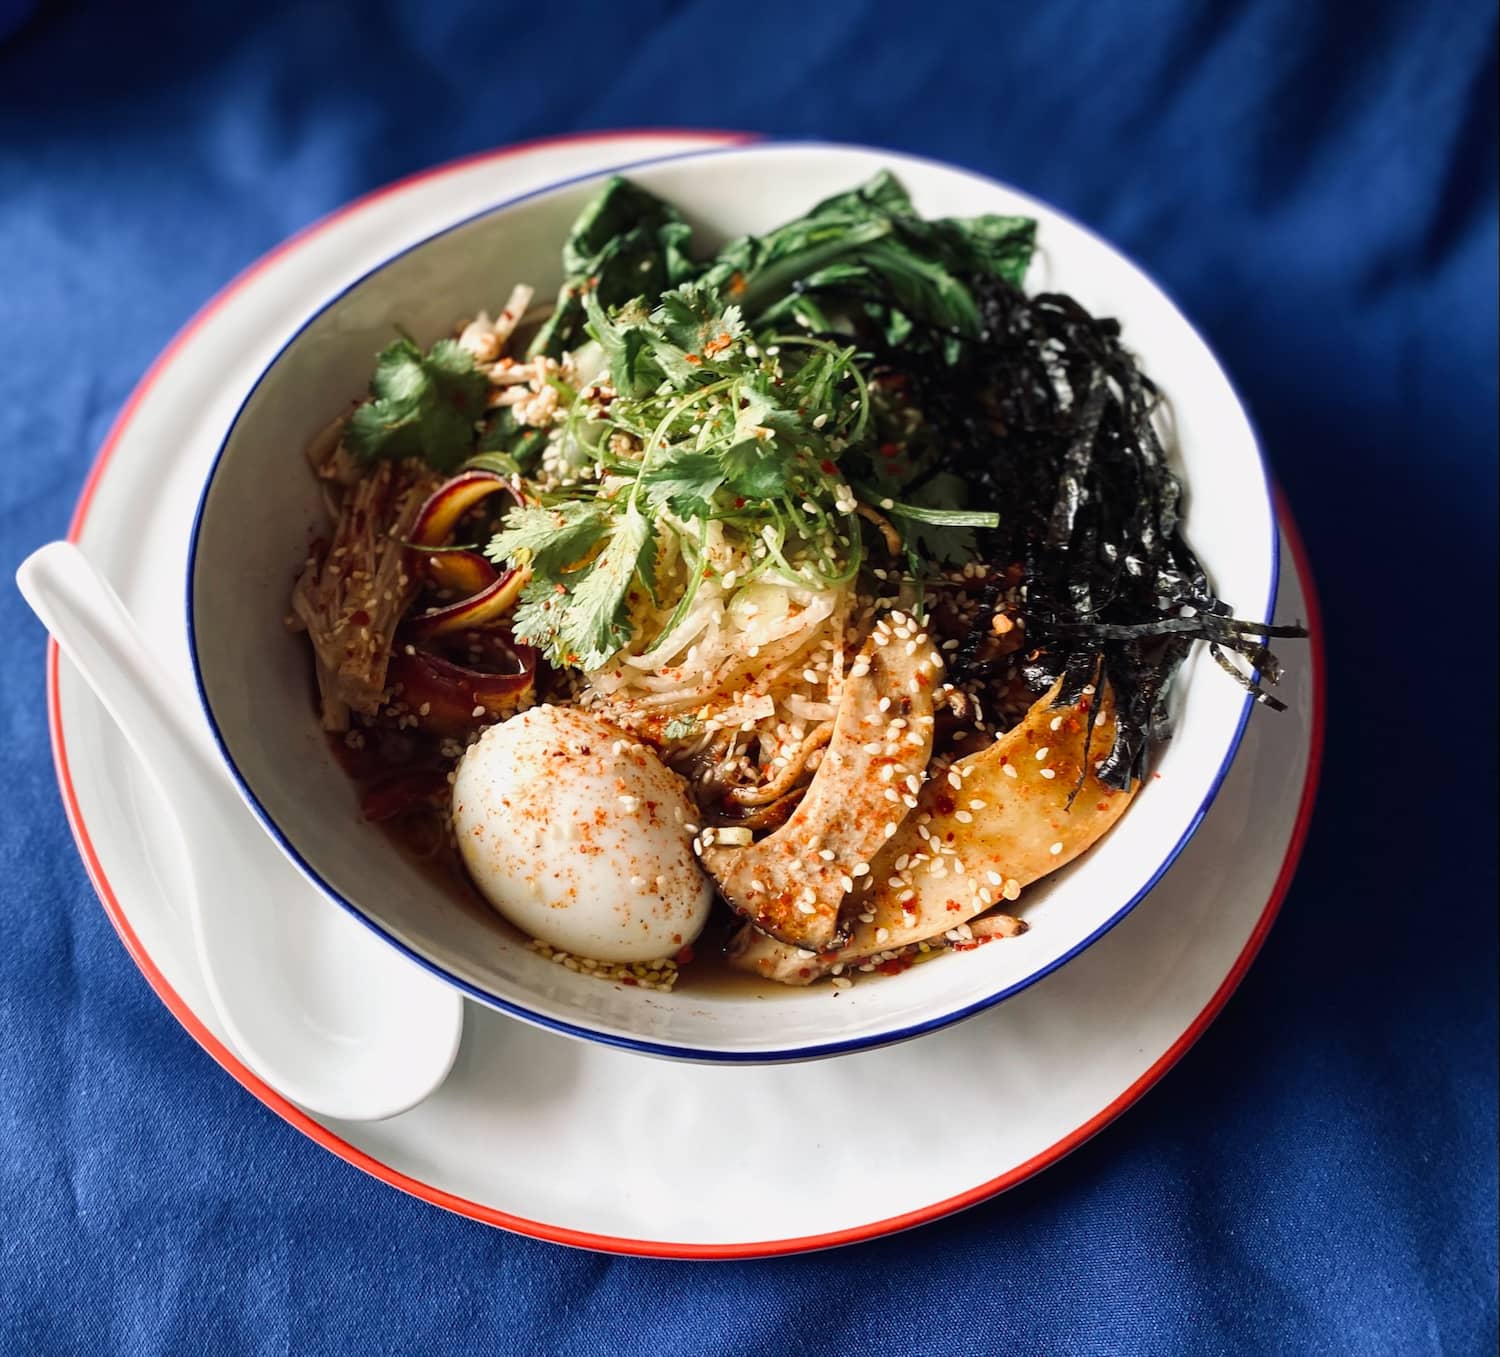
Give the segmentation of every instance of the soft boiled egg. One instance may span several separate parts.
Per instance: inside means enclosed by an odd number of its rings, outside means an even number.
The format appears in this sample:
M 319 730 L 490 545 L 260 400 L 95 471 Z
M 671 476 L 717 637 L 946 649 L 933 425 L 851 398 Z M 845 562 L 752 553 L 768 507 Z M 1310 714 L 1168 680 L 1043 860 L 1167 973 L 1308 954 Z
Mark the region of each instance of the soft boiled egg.
M 713 889 L 691 850 L 693 810 L 681 780 L 647 747 L 605 721 L 573 709 L 540 705 L 488 729 L 464 754 L 454 781 L 453 819 L 462 858 L 477 888 L 504 918 L 535 939 L 575 955 L 603 962 L 649 961 L 671 957 L 697 937 L 709 914 Z

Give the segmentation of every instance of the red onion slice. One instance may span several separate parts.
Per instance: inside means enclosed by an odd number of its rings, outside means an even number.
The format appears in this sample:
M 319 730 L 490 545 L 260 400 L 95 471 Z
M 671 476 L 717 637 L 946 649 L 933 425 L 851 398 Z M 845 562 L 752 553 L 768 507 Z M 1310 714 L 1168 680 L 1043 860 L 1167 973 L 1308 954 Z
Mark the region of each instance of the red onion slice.
M 529 568 L 510 569 L 494 579 L 479 592 L 458 602 L 421 613 L 404 624 L 404 634 L 414 640 L 427 640 L 437 636 L 462 630 L 473 630 L 497 621 L 514 605 L 530 575 Z
M 508 481 L 490 471 L 470 470 L 451 478 L 430 495 L 419 512 L 411 533 L 412 546 L 424 548 L 443 548 L 465 513 L 490 495 L 505 492 L 519 505 L 522 501 L 520 495 Z M 497 572 L 480 554 L 464 547 L 445 551 L 412 551 L 408 553 L 408 569 L 414 578 L 425 576 L 440 587 L 476 593 L 494 581 Z
M 509 709 L 535 684 L 536 652 L 529 646 L 499 644 L 517 668 L 510 672 L 492 672 L 455 663 L 429 652 L 398 650 L 389 663 L 388 680 L 393 690 L 399 686 L 399 700 L 424 728 L 440 733 L 468 732 L 486 715 L 499 716 Z M 493 655 L 497 638 L 487 638 L 487 647 Z

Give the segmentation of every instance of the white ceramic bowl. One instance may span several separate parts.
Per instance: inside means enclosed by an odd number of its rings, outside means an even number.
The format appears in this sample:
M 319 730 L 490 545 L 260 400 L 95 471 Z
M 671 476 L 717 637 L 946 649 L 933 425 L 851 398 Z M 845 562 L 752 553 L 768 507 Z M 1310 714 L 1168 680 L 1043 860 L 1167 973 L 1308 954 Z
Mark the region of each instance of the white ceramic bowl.
M 425 344 L 447 332 L 457 316 L 500 303 L 513 281 L 531 282 L 544 297 L 561 283 L 559 250 L 568 226 L 605 176 L 595 174 L 500 204 L 403 250 L 316 311 L 287 343 L 247 397 L 210 472 L 194 529 L 187 570 L 189 643 L 202 699 L 229 769 L 269 831 L 316 885 L 407 953 L 484 1003 L 552 1029 L 652 1054 L 726 1062 L 800 1059 L 866 1048 L 930 1031 L 991 1006 L 1065 962 L 1112 926 L 1149 891 L 1199 824 L 1236 752 L 1250 708 L 1245 693 L 1196 653 L 1177 681 L 1177 731 L 1121 824 L 1085 857 L 1023 897 L 1029 933 L 840 992 L 825 986 L 769 992 L 634 991 L 570 972 L 533 953 L 486 910 L 459 907 L 358 815 L 355 790 L 327 749 L 311 704 L 305 642 L 282 628 L 292 576 L 324 512 L 302 448 L 344 403 L 364 392 L 374 356 L 400 325 Z M 1039 219 L 1040 250 L 1027 289 L 1064 288 L 1093 311 L 1120 318 L 1126 339 L 1169 398 L 1187 494 L 1186 532 L 1219 592 L 1242 617 L 1270 618 L 1276 591 L 1276 528 L 1266 474 L 1246 414 L 1208 347 L 1155 284 L 1108 245 L 1044 204 L 988 179 L 933 162 L 881 151 L 828 145 L 764 144 L 698 153 L 628 167 L 632 177 L 678 205 L 693 226 L 698 249 L 772 226 L 887 166 L 898 175 L 925 216 L 1028 212 Z

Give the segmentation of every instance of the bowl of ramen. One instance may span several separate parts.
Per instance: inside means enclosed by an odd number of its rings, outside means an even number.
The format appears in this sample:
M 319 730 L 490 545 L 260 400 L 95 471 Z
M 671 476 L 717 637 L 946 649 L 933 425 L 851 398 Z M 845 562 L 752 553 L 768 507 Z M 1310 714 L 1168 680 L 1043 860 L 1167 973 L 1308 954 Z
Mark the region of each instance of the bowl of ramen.
M 654 1054 L 720 1061 L 782 1061 L 863 1049 L 935 1029 L 995 1004 L 1074 956 L 1144 898 L 1207 811 L 1256 702 L 1273 706 L 1276 521 L 1252 427 L 1212 353 L 1159 288 L 1119 253 L 1059 213 L 992 180 L 928 161 L 853 147 L 766 144 L 693 154 L 586 177 L 498 205 L 415 244 L 394 241 L 389 261 L 316 309 L 264 372 L 235 419 L 206 483 L 192 537 L 187 595 L 190 650 L 203 702 L 230 774 L 283 849 L 332 899 L 475 999 L 549 1028 Z

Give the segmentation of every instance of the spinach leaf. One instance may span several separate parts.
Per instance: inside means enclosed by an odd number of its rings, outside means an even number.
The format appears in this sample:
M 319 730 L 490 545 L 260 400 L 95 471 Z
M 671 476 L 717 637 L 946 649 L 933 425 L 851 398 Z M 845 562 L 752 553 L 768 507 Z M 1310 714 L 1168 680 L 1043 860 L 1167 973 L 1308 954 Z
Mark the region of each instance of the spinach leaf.
M 699 268 L 686 251 L 692 230 L 671 205 L 623 177 L 613 176 L 577 218 L 563 248 L 562 259 L 566 280 L 559 293 L 554 313 L 540 329 L 528 349 L 528 357 L 545 354 L 556 357 L 582 341 L 585 317 L 584 292 L 591 283 L 602 307 L 620 306 L 639 296 L 653 297 L 694 277 Z

